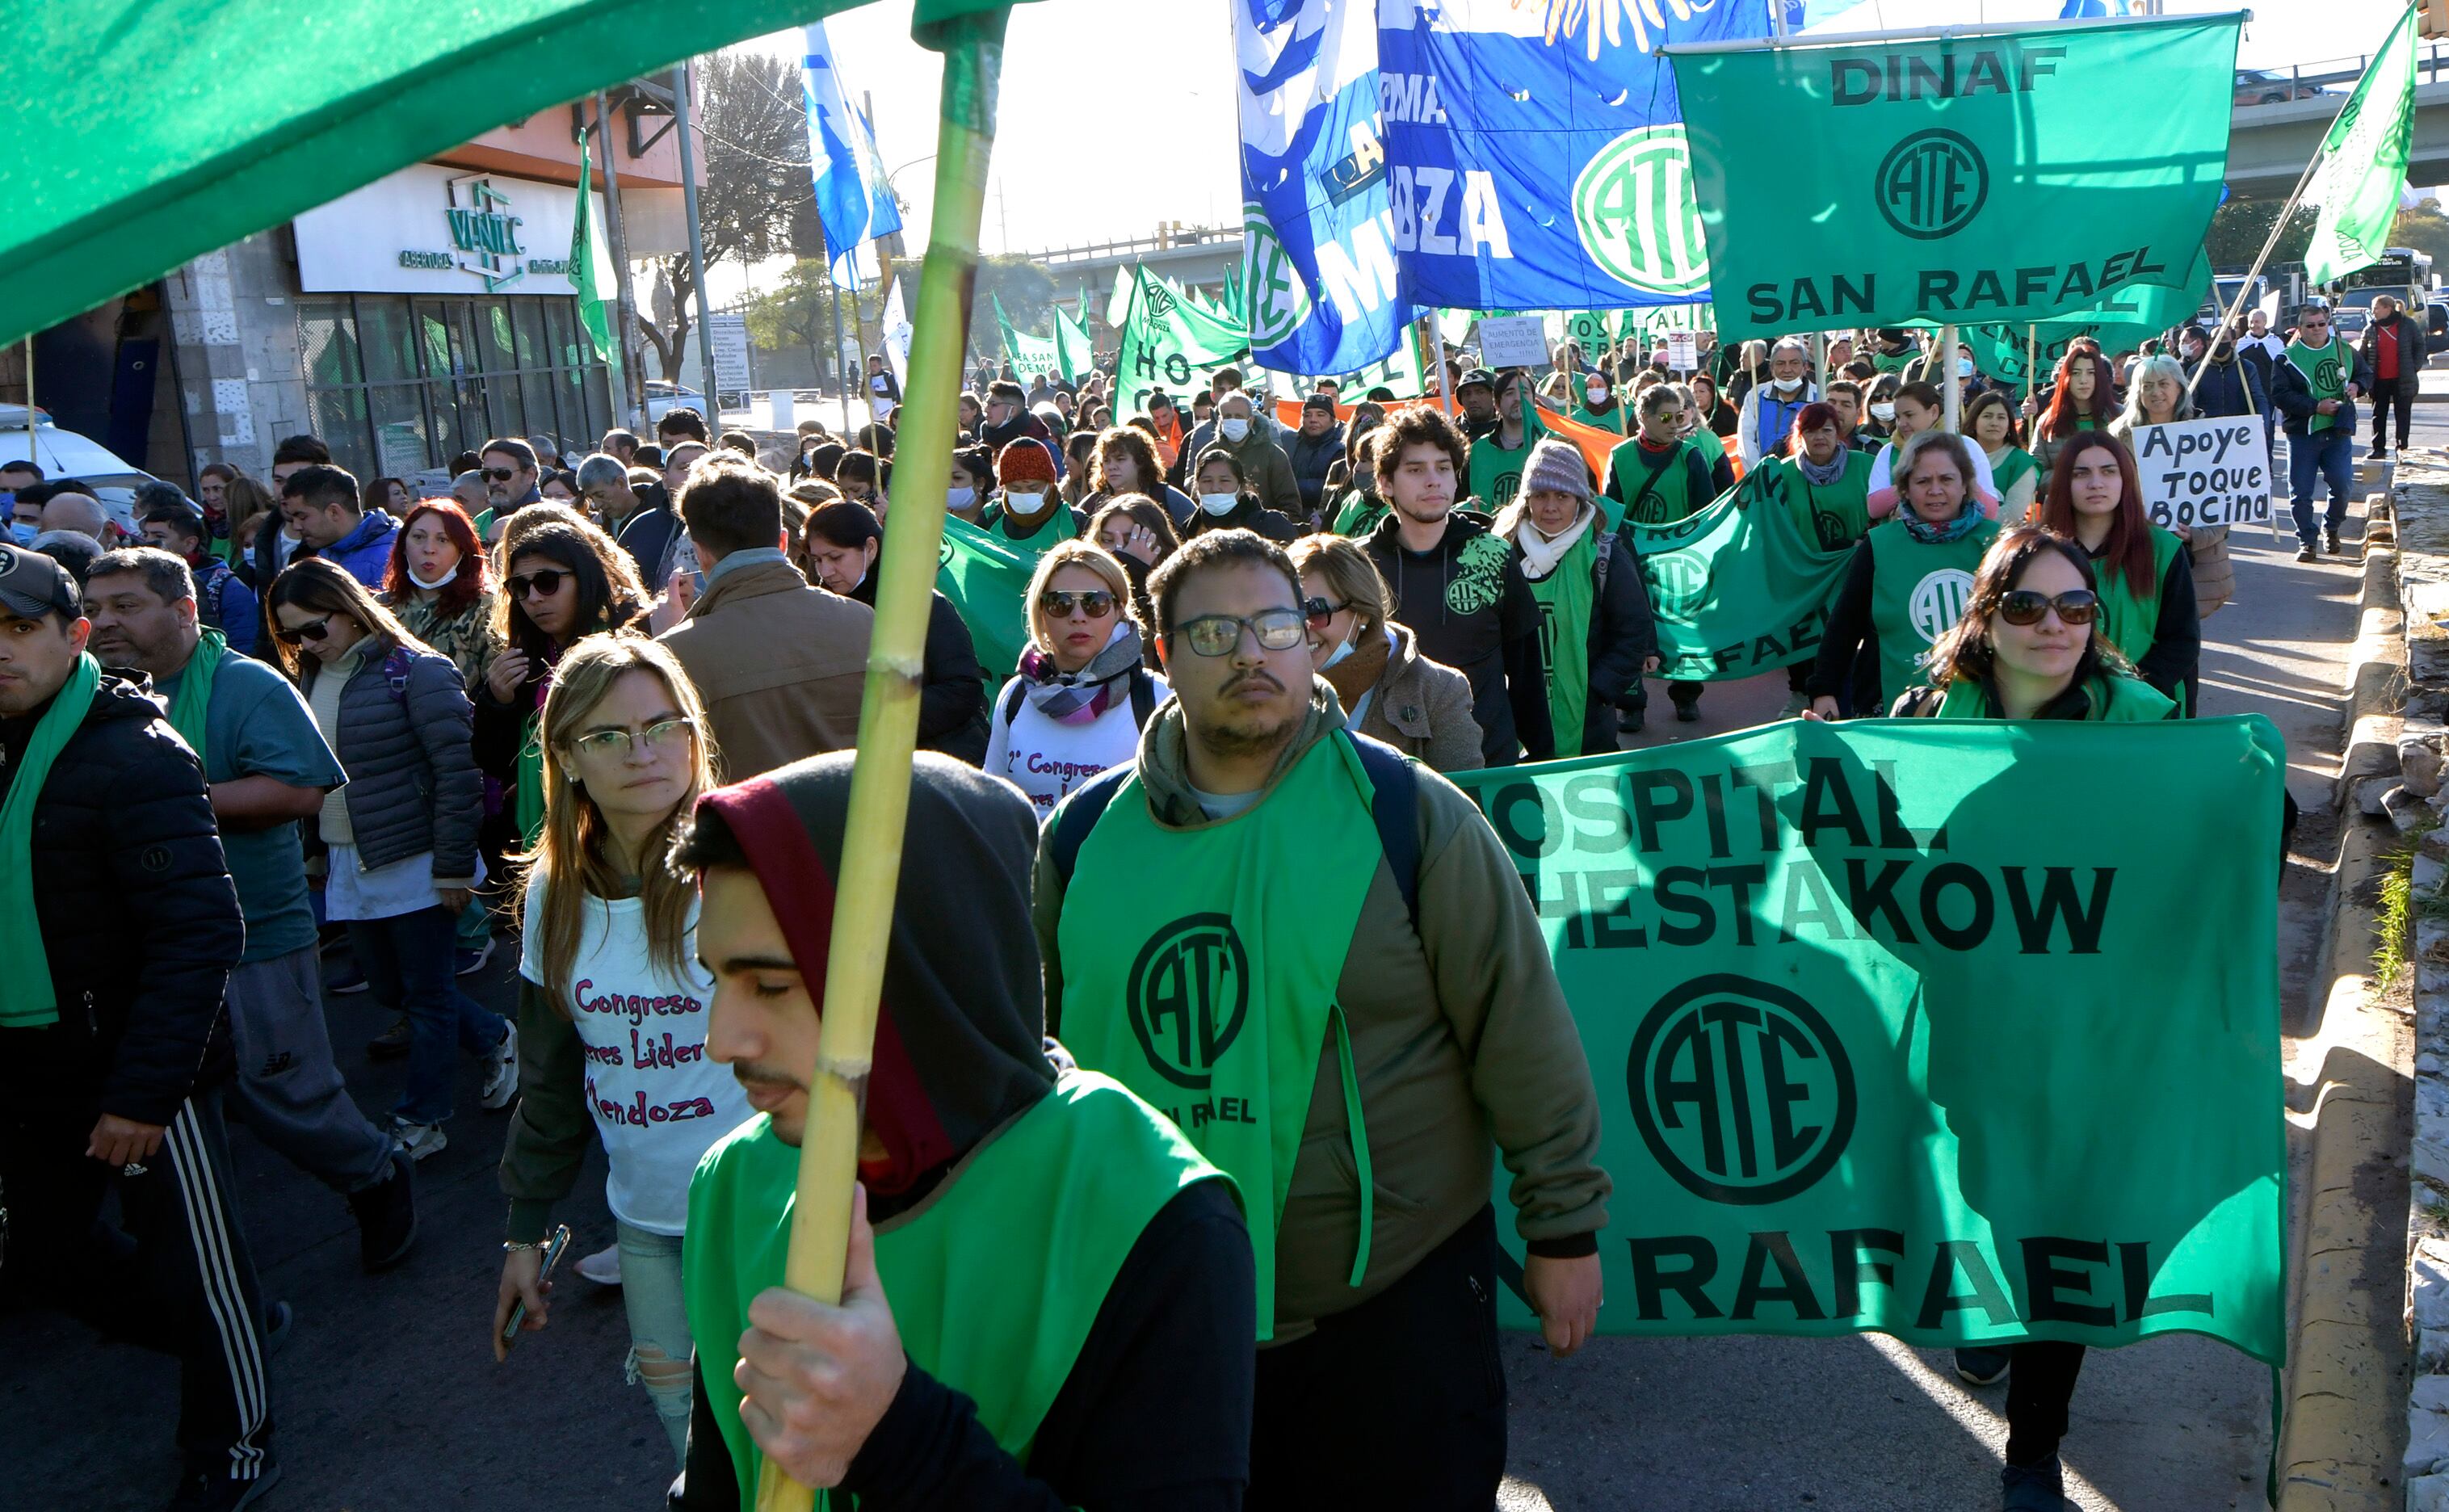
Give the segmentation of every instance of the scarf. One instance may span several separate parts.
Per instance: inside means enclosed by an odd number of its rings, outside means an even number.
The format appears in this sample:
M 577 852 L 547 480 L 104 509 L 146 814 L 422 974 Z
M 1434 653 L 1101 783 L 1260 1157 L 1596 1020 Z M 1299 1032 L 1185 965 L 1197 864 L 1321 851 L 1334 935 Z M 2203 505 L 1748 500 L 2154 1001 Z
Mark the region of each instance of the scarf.
M 1572 524 L 1555 537 L 1547 537 L 1529 517 L 1526 510 L 1517 503 L 1507 507 L 1513 520 L 1499 519 L 1496 533 L 1513 539 L 1521 554 L 1521 568 L 1526 580 L 1536 582 L 1545 579 L 1591 529 L 1598 514 L 1594 507 L 1584 501 Z M 1509 528 L 1518 523 L 1519 529 Z
M 1968 496 L 1957 516 L 1947 521 L 1935 523 L 1924 521 L 1908 502 L 1899 506 L 1899 517 L 1913 539 L 1925 544 L 1938 544 L 1956 540 L 1967 534 L 1986 517 L 1977 499 Z
M 1390 658 L 1392 648 L 1392 636 L 1382 628 L 1378 632 L 1362 635 L 1347 656 L 1320 673 L 1335 689 L 1340 705 L 1348 714 L 1358 708 L 1359 701 L 1376 687 Z
M 57 1001 L 38 921 L 30 862 L 30 843 L 36 808 L 52 765 L 91 710 L 100 680 L 100 666 L 90 654 L 81 653 L 63 686 L 36 726 L 0 807 L 0 952 L 11 964 L 0 974 L 0 1028 L 37 1028 L 58 1021 Z
M 1119 626 L 1104 649 L 1079 673 L 1059 672 L 1051 657 L 1033 644 L 1023 652 L 1017 669 L 1025 683 L 1025 696 L 1042 714 L 1062 724 L 1080 725 L 1091 723 L 1110 706 L 1116 685 L 1140 665 L 1143 648 L 1136 629 L 1128 623 Z
M 217 669 L 227 646 L 225 634 L 218 629 L 204 628 L 182 674 L 178 690 L 171 700 L 167 715 L 170 724 L 195 753 L 201 766 L 206 759 L 206 712 Z
M 1838 481 L 1847 469 L 1848 451 L 1841 446 L 1825 466 L 1811 462 L 1806 455 L 1799 452 L 1793 454 L 1790 459 L 1810 484 L 1819 487 L 1826 487 Z

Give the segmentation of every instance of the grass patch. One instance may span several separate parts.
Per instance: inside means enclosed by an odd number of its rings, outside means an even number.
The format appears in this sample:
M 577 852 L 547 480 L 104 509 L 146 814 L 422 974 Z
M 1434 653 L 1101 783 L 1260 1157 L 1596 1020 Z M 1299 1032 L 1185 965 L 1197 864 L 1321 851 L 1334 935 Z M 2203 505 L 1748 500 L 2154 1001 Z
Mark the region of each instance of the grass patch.
M 2379 886 L 2379 900 L 2374 927 L 2376 940 L 2372 957 L 2373 979 L 2379 991 L 2393 987 L 2411 960 L 2415 925 L 2418 917 L 2439 918 L 2449 914 L 2449 900 L 2437 894 L 2418 899 L 2412 888 L 2412 868 L 2422 836 L 2439 825 L 2438 820 L 2428 816 L 2381 855 L 2383 868 Z

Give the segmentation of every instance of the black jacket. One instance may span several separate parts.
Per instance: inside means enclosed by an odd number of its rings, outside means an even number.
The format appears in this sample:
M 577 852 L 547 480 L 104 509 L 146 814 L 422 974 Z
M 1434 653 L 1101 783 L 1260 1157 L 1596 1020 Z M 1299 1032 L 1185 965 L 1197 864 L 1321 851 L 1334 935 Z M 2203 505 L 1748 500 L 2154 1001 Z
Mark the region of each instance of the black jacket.
M 683 533 L 683 525 L 661 484 L 634 485 L 642 506 L 624 522 L 615 539 L 635 564 L 642 582 L 650 594 L 661 593 L 666 586 L 667 565 L 673 546 Z
M 1484 757 L 1490 766 L 1512 765 L 1526 751 L 1531 760 L 1550 760 L 1556 752 L 1538 643 L 1543 615 L 1524 578 L 1514 548 L 1494 533 L 1489 514 L 1456 507 L 1437 546 L 1421 554 L 1407 550 L 1399 540 L 1400 517 L 1391 512 L 1363 543 L 1394 595 L 1393 617 L 1414 631 L 1420 655 L 1461 670 L 1473 685 L 1475 719 L 1481 728 Z
M 89 714 L 53 763 L 34 812 L 29 863 L 37 922 L 49 962 L 59 1018 L 41 1028 L 0 1029 L 0 1117 L 22 1113 L 29 1103 L 67 1109 L 64 1116 L 89 1122 L 97 1111 L 152 1125 L 166 1125 L 191 1095 L 225 1081 L 234 1067 L 222 993 L 244 944 L 241 916 L 197 759 L 167 725 L 145 680 L 106 672 Z M 30 716 L 0 726 L 11 773 L 35 720 Z
M 1254 494 L 1244 494 L 1233 510 L 1223 515 L 1211 515 L 1201 508 L 1181 533 L 1185 541 L 1207 533 L 1244 528 L 1278 544 L 1288 544 L 1303 534 L 1303 527 L 1282 512 L 1264 507 Z
M 2250 362 L 2249 354 L 2237 354 L 2226 361 L 2212 360 L 2203 370 L 2192 399 L 2195 415 L 2208 417 L 2239 417 L 2263 414 L 2270 408 L 2266 373 Z
M 1329 470 L 1343 459 L 1345 434 L 1340 424 L 1332 426 L 1322 435 L 1314 438 L 1298 429 L 1285 438 L 1284 447 L 1304 509 L 1314 515 L 1319 512 Z
M 990 738 L 985 681 L 970 630 L 953 603 L 941 592 L 933 593 L 923 656 L 922 682 L 916 741 L 919 748 L 936 750 L 974 766 L 982 765 Z M 872 571 L 849 596 L 873 608 L 877 590 L 876 575 Z
M 2398 345 L 2398 380 L 2411 379 L 2420 373 L 2426 361 L 2426 334 L 2423 326 L 2401 309 L 2387 321 L 2370 320 L 2357 345 L 2359 379 L 2368 391 L 2379 376 L 2379 342 L 2383 325 L 2394 327 Z

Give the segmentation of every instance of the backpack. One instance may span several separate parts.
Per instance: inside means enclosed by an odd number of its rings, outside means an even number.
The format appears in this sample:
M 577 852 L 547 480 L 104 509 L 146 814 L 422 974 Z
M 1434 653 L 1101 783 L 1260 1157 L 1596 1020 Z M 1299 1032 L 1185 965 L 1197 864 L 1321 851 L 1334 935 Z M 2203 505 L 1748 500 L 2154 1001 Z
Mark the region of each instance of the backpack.
M 1134 668 L 1130 673 L 1129 696 L 1135 728 L 1144 728 L 1156 706 L 1155 684 L 1143 668 Z M 1026 685 L 1015 679 L 1004 701 L 1002 717 L 1007 728 L 1013 723 L 1024 703 Z
M 1388 866 L 1394 876 L 1416 933 L 1419 924 L 1419 848 L 1417 825 L 1418 779 L 1415 760 L 1372 738 L 1347 733 L 1373 785 L 1372 815 Z M 1122 784 L 1136 771 L 1136 764 L 1128 764 L 1102 772 L 1070 795 L 1051 820 L 1049 839 L 1050 856 L 1059 880 L 1068 891 L 1080 849 Z

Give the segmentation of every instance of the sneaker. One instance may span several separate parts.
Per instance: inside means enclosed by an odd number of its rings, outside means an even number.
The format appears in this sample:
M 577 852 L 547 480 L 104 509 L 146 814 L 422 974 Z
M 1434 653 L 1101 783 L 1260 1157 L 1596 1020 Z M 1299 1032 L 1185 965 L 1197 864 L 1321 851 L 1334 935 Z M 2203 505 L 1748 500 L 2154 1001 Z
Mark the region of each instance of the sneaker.
M 1676 721 L 1684 723 L 1697 722 L 1700 717 L 1696 702 L 1683 702 L 1679 701 L 1674 704 Z
M 2327 552 L 2334 555 L 2341 554 L 2343 551 L 2340 534 L 2336 528 L 2325 531 L 2324 545 Z
M 506 1021 L 504 1037 L 495 1048 L 488 1054 L 486 1075 L 479 1095 L 480 1105 L 490 1111 L 497 1111 L 507 1107 L 516 1097 L 518 1077 L 516 1024 Z
M 334 967 L 326 972 L 323 990 L 330 995 L 350 995 L 367 992 L 369 984 L 361 971 L 353 963 Z
M 2310 544 L 2305 544 L 2301 547 L 2296 556 L 2296 561 L 2300 563 L 2314 563 L 2319 561 L 2319 554 L 2314 546 Z
M 176 1492 L 167 1504 L 166 1512 L 237 1512 L 253 1505 L 278 1483 L 281 1471 L 267 1450 L 257 1477 L 244 1481 L 230 1479 L 225 1466 L 215 1464 L 198 1466 L 185 1472 Z
M 403 1057 L 410 1054 L 412 1043 L 412 1027 L 410 1018 L 403 1013 L 388 1029 L 368 1040 L 366 1047 L 368 1057 L 376 1059 L 392 1059 Z
M 413 1161 L 420 1161 L 447 1148 L 447 1137 L 439 1125 L 415 1123 L 395 1116 L 390 1132 Z
M 347 1200 L 360 1229 L 361 1268 L 369 1274 L 379 1273 L 400 1263 L 413 1248 L 418 1230 L 413 1180 L 414 1157 L 407 1149 L 395 1150 L 386 1178 L 348 1195 Z
M 2061 1467 L 2057 1456 L 2054 1455 L 2033 1465 L 2005 1464 L 2002 1471 L 2002 1512 L 2073 1512 L 2072 1505 L 2064 1496 Z
M 1958 1347 L 1953 1351 L 1957 1372 L 1963 1381 L 1975 1386 L 1993 1386 L 2007 1376 L 2012 1361 L 2011 1351 L 2003 1347 Z
M 575 1265 L 576 1273 L 589 1282 L 602 1287 L 618 1287 L 622 1285 L 622 1277 L 619 1249 L 617 1243 L 581 1258 Z
M 261 1331 L 261 1347 L 264 1356 L 268 1358 L 279 1351 L 288 1339 L 294 1320 L 294 1312 L 288 1302 L 277 1300 L 267 1304 Z
M 490 935 L 481 947 L 474 950 L 459 949 L 454 952 L 454 975 L 460 977 L 471 976 L 482 970 L 489 961 L 495 944 Z

